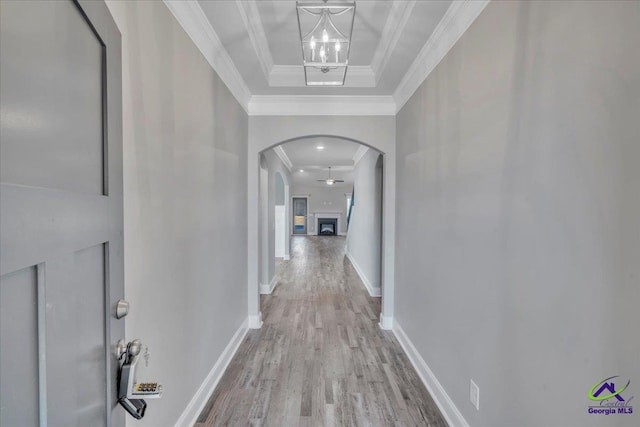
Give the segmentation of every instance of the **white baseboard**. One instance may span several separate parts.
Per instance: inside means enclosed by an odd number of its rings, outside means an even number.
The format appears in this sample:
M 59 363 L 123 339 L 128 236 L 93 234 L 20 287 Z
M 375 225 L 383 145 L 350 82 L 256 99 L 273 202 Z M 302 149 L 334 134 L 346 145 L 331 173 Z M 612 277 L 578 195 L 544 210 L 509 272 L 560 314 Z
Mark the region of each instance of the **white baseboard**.
M 346 254 L 347 258 L 348 258 L 364 284 L 371 297 L 381 297 L 381 291 L 380 287 L 373 287 L 368 279 L 358 264 L 348 250 L 347 250 Z
M 263 294 L 271 294 L 275 288 L 278 282 L 277 280 L 277 276 L 275 274 L 274 276 L 269 284 L 261 284 L 260 287 L 260 293 Z
M 398 322 L 395 321 L 392 330 L 421 379 L 424 384 L 449 425 L 453 427 L 469 427 L 469 425 L 446 392 L 429 367 L 417 350 Z
M 393 328 L 393 317 L 391 316 L 384 316 L 381 312 L 379 325 L 381 329 L 386 330 L 392 330 Z
M 290 255 L 285 254 L 283 258 L 283 260 L 290 260 Z
M 246 335 L 248 331 L 248 319 L 246 319 L 235 333 L 229 342 L 205 379 L 175 424 L 176 427 L 191 427 L 196 423 L 197 419 L 217 385 Z
M 262 320 L 262 315 L 260 311 L 257 315 L 249 315 L 248 318 L 248 328 L 251 329 L 260 329 L 263 323 Z

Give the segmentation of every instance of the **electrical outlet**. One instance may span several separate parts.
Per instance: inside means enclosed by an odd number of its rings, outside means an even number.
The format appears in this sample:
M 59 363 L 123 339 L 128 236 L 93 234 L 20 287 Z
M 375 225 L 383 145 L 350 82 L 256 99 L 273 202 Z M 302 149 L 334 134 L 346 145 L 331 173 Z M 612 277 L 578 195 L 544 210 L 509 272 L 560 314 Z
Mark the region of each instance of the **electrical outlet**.
M 471 379 L 470 382 L 470 401 L 479 412 L 479 388 L 475 382 Z

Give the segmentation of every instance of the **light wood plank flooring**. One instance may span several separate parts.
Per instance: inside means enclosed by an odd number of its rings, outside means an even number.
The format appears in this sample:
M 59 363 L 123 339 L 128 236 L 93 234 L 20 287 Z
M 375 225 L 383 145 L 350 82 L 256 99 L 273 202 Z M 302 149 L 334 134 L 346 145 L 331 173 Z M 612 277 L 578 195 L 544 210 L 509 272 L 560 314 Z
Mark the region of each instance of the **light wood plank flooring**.
M 247 425 L 288 426 L 446 426 L 445 421 L 392 333 L 379 329 L 380 298 L 371 298 L 345 255 L 345 237 L 323 237 L 295 236 L 292 240 L 292 259 L 277 264 L 278 284 L 273 294 L 260 297 L 264 324 L 262 329 L 250 331 L 201 414 L 195 426 Z

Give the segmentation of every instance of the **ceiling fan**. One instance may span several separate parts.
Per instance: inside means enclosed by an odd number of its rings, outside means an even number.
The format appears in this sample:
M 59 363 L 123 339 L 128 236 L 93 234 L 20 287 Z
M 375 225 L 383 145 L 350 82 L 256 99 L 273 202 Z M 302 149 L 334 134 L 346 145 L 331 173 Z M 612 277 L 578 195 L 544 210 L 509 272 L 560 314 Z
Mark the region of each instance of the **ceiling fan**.
M 338 180 L 331 178 L 331 167 L 328 167 L 329 171 L 329 177 L 326 179 L 316 180 L 319 182 L 324 182 L 328 185 L 332 185 L 336 183 L 340 183 L 345 181 L 343 180 Z

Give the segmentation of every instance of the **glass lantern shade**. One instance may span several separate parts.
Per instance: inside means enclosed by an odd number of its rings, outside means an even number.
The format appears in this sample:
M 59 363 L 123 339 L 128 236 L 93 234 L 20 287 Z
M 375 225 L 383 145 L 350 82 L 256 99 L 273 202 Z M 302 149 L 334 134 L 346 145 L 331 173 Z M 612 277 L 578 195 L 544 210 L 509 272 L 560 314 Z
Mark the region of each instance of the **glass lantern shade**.
M 355 11 L 355 1 L 334 3 L 324 2 L 313 2 L 297 1 L 297 14 L 302 48 L 305 83 L 309 86 L 339 86 L 344 85 L 347 69 Z

